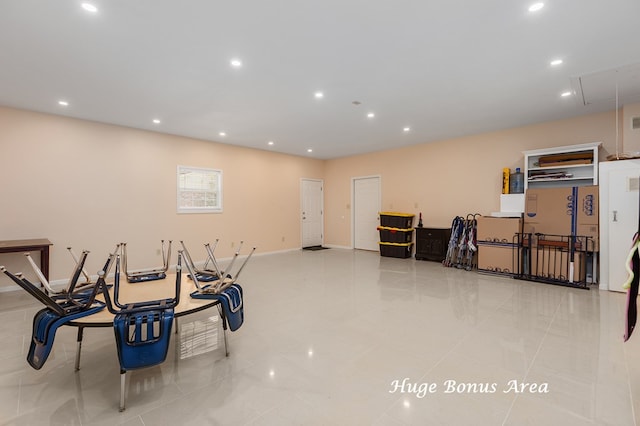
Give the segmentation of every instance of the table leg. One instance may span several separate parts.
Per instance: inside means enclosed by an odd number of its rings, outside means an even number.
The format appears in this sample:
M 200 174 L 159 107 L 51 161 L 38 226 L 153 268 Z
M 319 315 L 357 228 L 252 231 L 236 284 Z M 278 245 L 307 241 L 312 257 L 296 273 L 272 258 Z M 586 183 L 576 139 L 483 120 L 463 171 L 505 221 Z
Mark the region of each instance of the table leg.
M 48 282 L 49 280 L 49 246 L 44 246 L 41 250 L 41 257 L 40 261 L 41 265 L 41 270 Z

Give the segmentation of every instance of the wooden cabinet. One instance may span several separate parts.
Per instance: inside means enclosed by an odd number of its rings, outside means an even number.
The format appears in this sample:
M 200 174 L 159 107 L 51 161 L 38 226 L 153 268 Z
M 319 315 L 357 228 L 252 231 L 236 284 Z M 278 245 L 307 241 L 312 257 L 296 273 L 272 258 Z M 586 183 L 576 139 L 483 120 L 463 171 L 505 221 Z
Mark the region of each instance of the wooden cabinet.
M 598 153 L 601 142 L 582 144 L 535 150 L 523 151 L 525 168 L 524 173 L 524 189 L 570 186 L 598 185 Z
M 451 228 L 424 228 L 416 227 L 416 240 L 415 259 L 420 260 L 443 261 L 446 257 L 451 232 Z

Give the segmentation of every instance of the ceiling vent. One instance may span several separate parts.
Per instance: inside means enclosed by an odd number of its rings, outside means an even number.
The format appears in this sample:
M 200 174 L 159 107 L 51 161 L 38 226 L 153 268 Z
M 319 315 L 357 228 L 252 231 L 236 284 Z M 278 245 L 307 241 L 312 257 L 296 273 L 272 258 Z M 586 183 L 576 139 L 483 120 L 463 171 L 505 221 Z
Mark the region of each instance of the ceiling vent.
M 640 64 L 632 64 L 613 69 L 586 74 L 571 78 L 572 86 L 580 103 L 585 106 L 606 103 L 610 104 L 613 107 L 632 103 L 640 101 Z

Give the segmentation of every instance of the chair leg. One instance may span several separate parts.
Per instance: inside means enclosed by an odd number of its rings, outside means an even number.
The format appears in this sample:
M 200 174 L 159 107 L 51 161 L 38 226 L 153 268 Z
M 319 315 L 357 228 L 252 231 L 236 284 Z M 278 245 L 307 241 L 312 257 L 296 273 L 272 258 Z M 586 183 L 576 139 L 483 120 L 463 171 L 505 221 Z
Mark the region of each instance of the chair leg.
M 126 371 L 121 369 L 120 374 L 120 380 L 121 384 L 120 389 L 120 400 L 119 411 L 122 412 L 125 410 L 125 393 L 126 389 L 125 385 L 126 381 Z
M 80 361 L 83 333 L 84 327 L 79 326 L 81 327 L 78 327 L 77 338 L 77 346 L 75 362 L 75 371 L 78 371 L 80 368 Z
M 228 357 L 229 355 L 229 353 L 227 343 L 227 339 L 226 328 L 223 328 L 224 345 L 225 347 L 225 356 Z
M 227 343 L 227 336 L 226 332 L 227 328 L 227 321 L 221 306 L 221 304 L 218 304 L 217 306 L 220 318 L 221 318 L 223 327 L 223 335 L 225 351 L 225 356 L 228 357 L 229 353 Z

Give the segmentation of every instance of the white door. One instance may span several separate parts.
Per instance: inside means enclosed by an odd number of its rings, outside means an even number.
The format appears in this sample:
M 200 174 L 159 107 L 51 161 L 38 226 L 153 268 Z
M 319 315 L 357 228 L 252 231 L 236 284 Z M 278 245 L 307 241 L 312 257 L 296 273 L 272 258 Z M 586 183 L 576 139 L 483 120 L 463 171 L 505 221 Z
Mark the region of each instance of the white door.
M 625 264 L 631 245 L 633 237 L 638 228 L 640 169 L 640 162 L 632 160 L 608 163 L 603 169 L 600 194 L 604 195 L 600 201 L 602 209 L 601 214 L 601 246 L 602 266 L 601 271 L 609 290 L 627 292 L 622 287 L 628 276 L 625 268 Z
M 302 228 L 302 247 L 320 246 L 323 242 L 323 180 L 302 179 L 301 184 L 301 196 L 302 204 L 301 208 Z
M 380 177 L 353 178 L 353 207 L 352 211 L 353 219 L 353 234 L 354 248 L 359 249 L 379 251 L 379 232 L 377 228 L 379 224 L 379 214 L 381 202 L 380 187 Z

